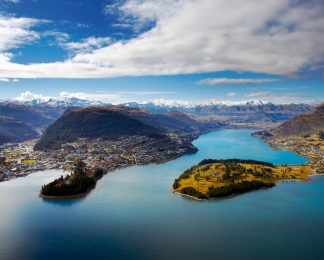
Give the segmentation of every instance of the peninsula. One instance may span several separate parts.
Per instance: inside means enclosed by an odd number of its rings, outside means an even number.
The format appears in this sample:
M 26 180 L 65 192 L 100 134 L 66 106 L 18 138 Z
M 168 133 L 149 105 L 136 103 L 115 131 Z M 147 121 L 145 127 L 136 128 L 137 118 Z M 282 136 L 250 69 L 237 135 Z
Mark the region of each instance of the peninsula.
M 274 149 L 283 150 L 288 150 L 305 157 L 309 159 L 306 165 L 314 170 L 318 174 L 322 174 L 324 171 L 324 103 L 319 105 L 310 111 L 285 122 L 279 126 L 268 131 L 262 131 L 253 133 L 253 136 L 261 138 Z
M 54 198 L 69 198 L 80 197 L 84 196 L 90 192 L 96 185 L 97 180 L 101 178 L 104 173 L 104 169 L 98 168 L 94 171 L 90 171 L 86 168 L 86 164 L 81 160 L 76 162 L 71 173 L 65 177 L 61 176 L 61 177 L 48 184 L 43 185 L 40 193 L 40 197 L 53 199 Z
M 206 199 L 226 197 L 264 188 L 270 188 L 275 186 L 276 182 L 284 180 L 307 180 L 314 171 L 306 166 L 296 166 L 276 165 L 266 162 L 251 160 L 230 159 L 224 160 L 204 160 L 182 173 L 173 183 L 173 191 L 177 193 L 199 199 Z

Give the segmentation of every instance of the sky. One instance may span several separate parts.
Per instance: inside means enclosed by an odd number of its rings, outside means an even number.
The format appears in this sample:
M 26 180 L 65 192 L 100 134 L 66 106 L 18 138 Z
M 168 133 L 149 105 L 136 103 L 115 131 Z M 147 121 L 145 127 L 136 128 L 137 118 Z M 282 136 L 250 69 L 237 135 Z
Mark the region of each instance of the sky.
M 11 99 L 22 100 L 75 97 L 117 103 L 132 101 L 141 102 L 155 100 L 162 102 L 175 101 L 200 102 L 209 100 L 226 101 L 261 100 L 282 103 L 316 103 L 324 100 L 324 4 L 322 0 L 175 0 L 0 0 L 0 99 Z

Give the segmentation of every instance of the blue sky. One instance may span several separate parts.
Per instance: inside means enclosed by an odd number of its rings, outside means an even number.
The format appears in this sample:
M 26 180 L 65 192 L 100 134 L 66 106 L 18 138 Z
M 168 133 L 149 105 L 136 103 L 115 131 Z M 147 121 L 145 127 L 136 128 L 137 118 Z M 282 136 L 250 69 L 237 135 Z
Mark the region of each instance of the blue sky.
M 24 100 L 35 98 L 64 97 L 78 96 L 77 97 L 109 101 L 116 103 L 127 101 L 145 101 L 158 99 L 195 101 L 214 100 L 234 101 L 259 99 L 281 103 L 298 102 L 312 103 L 324 100 L 323 79 L 324 43 L 324 4 L 317 0 L 305 1 L 283 0 L 264 1 L 186 0 L 56 0 L 0 0 L 0 99 L 17 98 Z

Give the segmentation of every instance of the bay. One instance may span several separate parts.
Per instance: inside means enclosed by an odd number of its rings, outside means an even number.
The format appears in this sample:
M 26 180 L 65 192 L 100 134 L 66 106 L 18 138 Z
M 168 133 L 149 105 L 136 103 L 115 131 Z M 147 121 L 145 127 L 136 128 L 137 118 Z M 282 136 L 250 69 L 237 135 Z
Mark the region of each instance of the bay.
M 232 259 L 324 259 L 324 176 L 313 176 L 309 182 L 283 182 L 271 189 L 252 192 L 228 199 L 204 201 L 197 201 L 172 193 L 170 189 L 175 178 L 188 168 L 206 158 L 235 158 L 261 160 L 279 164 L 302 164 L 308 160 L 290 152 L 274 150 L 258 139 L 251 136 L 252 130 L 219 130 L 202 136 L 193 142 L 200 149 L 196 154 L 186 155 L 173 161 L 157 165 L 136 166 L 116 171 L 105 175 L 98 183 L 95 189 L 85 198 L 60 200 L 44 200 L 38 197 L 41 186 L 65 173 L 54 170 L 35 173 L 28 176 L 0 184 L 0 259 Z

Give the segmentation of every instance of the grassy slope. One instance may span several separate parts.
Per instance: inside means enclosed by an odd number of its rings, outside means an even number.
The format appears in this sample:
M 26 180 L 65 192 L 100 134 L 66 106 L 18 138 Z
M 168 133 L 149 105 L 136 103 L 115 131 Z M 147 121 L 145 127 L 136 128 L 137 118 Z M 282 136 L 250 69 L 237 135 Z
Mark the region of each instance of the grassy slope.
M 191 187 L 208 197 L 208 192 L 211 187 L 218 188 L 234 184 L 238 184 L 246 181 L 247 182 L 258 181 L 272 184 L 282 180 L 296 179 L 303 180 L 307 180 L 309 176 L 314 171 L 304 166 L 275 166 L 271 167 L 258 164 L 251 164 L 241 163 L 235 164 L 238 169 L 230 171 L 230 175 L 224 173 L 226 172 L 225 162 L 213 163 L 194 167 L 190 170 L 187 171 L 178 178 L 180 186 L 175 189 L 175 191 L 182 193 L 182 189 L 186 187 Z

